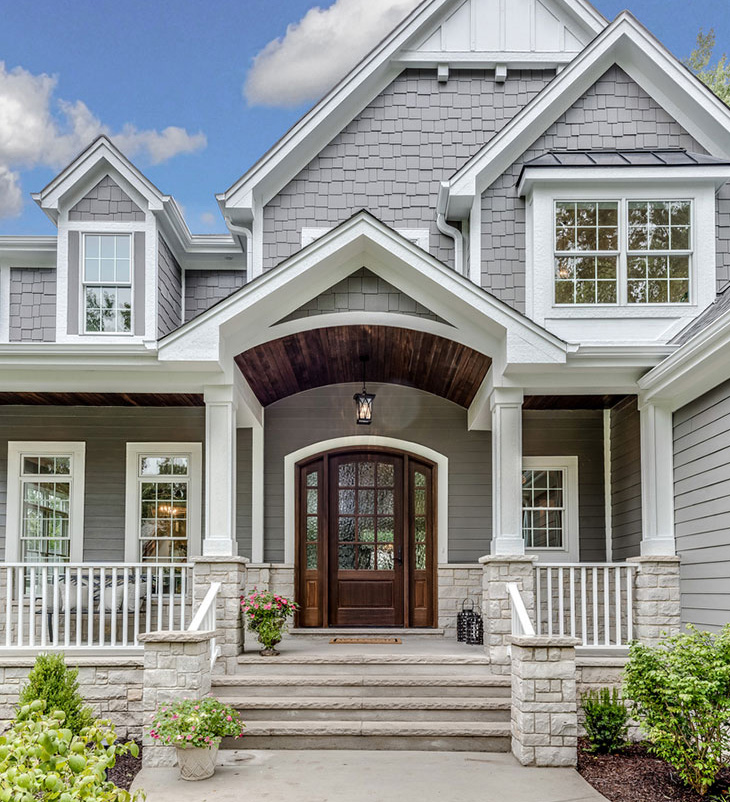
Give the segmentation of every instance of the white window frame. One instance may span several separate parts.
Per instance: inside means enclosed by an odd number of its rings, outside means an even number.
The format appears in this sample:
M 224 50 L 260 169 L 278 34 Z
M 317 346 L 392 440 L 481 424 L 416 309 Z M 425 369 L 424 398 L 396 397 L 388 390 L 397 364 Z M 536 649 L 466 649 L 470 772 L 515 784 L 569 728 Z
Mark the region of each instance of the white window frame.
M 126 448 L 125 522 L 125 562 L 140 563 L 139 541 L 140 501 L 138 489 L 138 471 L 139 461 L 142 456 L 187 456 L 189 460 L 188 489 L 188 559 L 201 554 L 202 475 L 202 442 L 129 442 Z
M 541 456 L 539 457 L 523 457 L 522 464 L 523 470 L 547 470 L 562 471 L 564 476 L 563 503 L 564 514 L 563 519 L 563 547 L 526 548 L 526 553 L 537 556 L 539 561 L 548 562 L 578 562 L 580 553 L 579 524 L 578 456 Z
M 134 336 L 134 317 L 135 313 L 134 280 L 135 267 L 134 262 L 134 241 L 133 232 L 121 231 L 85 231 L 80 233 L 82 242 L 79 268 L 81 297 L 80 302 L 80 330 L 83 336 L 95 337 L 100 335 L 105 337 L 116 336 L 127 337 Z M 129 253 L 130 269 L 129 282 L 120 282 L 116 281 L 108 282 L 87 282 L 86 275 L 86 251 L 88 237 L 126 237 L 129 241 Z M 87 285 L 91 287 L 117 287 L 130 288 L 130 326 L 129 331 L 88 331 L 86 316 L 86 291 Z
M 20 559 L 22 494 L 21 461 L 23 456 L 69 456 L 71 460 L 71 469 L 69 477 L 70 488 L 69 529 L 70 542 L 69 547 L 69 562 L 76 563 L 83 561 L 85 470 L 85 457 L 86 443 L 78 441 L 8 441 L 7 493 L 5 563 L 17 563 Z

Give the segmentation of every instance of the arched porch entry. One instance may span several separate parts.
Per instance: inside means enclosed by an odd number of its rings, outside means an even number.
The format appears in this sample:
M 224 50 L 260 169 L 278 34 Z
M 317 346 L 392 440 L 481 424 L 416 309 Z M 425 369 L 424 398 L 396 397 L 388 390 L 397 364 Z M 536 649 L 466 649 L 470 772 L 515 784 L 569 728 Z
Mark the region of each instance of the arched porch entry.
M 436 624 L 436 572 L 438 555 L 437 512 L 438 467 L 434 462 L 407 451 L 379 446 L 354 445 L 321 453 L 298 462 L 295 467 L 295 573 L 301 607 L 300 626 L 337 626 L 430 627 Z

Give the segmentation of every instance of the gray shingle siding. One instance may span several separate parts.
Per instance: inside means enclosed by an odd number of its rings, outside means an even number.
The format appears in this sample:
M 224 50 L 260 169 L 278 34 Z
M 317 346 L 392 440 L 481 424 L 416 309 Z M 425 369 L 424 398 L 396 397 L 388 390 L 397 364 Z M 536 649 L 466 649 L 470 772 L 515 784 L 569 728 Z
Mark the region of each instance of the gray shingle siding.
M 110 176 L 105 176 L 94 188 L 69 211 L 69 221 L 86 221 L 103 220 L 144 222 L 145 218 L 145 213 L 119 186 Z
M 482 194 L 482 286 L 522 312 L 525 307 L 525 202 L 517 196 L 516 183 L 523 164 L 547 151 L 566 149 L 637 148 L 668 148 L 681 147 L 693 152 L 706 153 L 705 149 L 697 142 L 633 80 L 619 67 L 613 66 Z M 722 255 L 722 271 L 730 271 L 730 255 Z M 730 209 L 725 199 L 722 203 L 723 214 L 730 214 Z M 730 227 L 725 233 L 730 237 Z
M 364 267 L 354 273 L 300 307 L 278 322 L 286 322 L 297 319 L 331 313 L 354 311 L 381 312 L 399 313 L 441 322 L 445 322 L 434 313 Z
M 431 253 L 448 264 L 453 264 L 453 243 L 439 232 L 435 225 L 436 198 L 440 181 L 445 180 L 495 134 L 554 77 L 553 71 L 511 71 L 505 84 L 497 84 L 491 71 L 453 71 L 447 84 L 439 84 L 434 70 L 408 69 L 398 77 L 339 133 L 264 209 L 264 269 L 271 268 L 301 248 L 301 228 L 334 226 L 365 208 L 391 227 L 430 229 Z
M 182 272 L 180 266 L 161 235 L 158 235 L 158 319 L 157 328 L 159 338 L 179 327 L 182 323 Z
M 632 397 L 611 409 L 611 493 L 612 515 L 612 538 L 613 560 L 620 561 L 639 555 L 642 533 L 641 508 L 641 474 L 640 421 L 636 398 Z
M 675 530 L 677 552 L 680 556 L 682 615 L 683 623 L 692 623 L 703 628 L 715 629 L 730 621 L 730 472 L 730 382 L 725 382 L 676 412 L 674 416 L 674 456 Z
M 56 327 L 56 270 L 48 268 L 12 268 L 10 272 L 9 306 L 9 338 L 11 342 L 54 342 Z
M 185 323 L 211 307 L 221 300 L 234 292 L 246 283 L 246 272 L 241 270 L 185 270 Z

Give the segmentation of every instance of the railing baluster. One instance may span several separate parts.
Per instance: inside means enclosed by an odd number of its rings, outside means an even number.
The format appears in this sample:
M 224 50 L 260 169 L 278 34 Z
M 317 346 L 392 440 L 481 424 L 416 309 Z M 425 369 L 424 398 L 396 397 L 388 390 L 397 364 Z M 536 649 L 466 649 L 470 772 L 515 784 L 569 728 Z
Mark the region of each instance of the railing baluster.
M 149 633 L 151 630 L 151 618 L 152 596 L 151 567 L 147 567 L 146 572 L 146 605 L 145 603 L 146 611 L 145 619 L 146 627 L 145 632 Z
M 164 589 L 163 580 L 163 568 L 158 566 L 157 573 L 157 590 L 156 594 L 157 598 L 157 631 L 162 631 L 163 613 Z
M 60 566 L 54 566 L 52 570 L 53 575 L 52 596 L 52 643 L 54 647 L 58 647 L 59 637 L 59 596 L 58 591 Z
M 13 588 L 14 570 L 11 568 L 3 568 L 6 584 L 6 603 L 5 626 L 5 643 L 6 647 L 10 647 L 12 640 L 12 633 L 13 621 L 12 617 L 13 601 Z
M 608 567 L 604 567 L 603 571 L 604 609 L 604 644 L 609 647 L 610 644 L 610 590 L 609 571 Z
M 627 608 L 627 643 L 631 643 L 633 640 L 633 593 L 634 585 L 633 566 L 627 566 L 625 570 L 626 576 Z
M 620 567 L 613 568 L 614 574 L 614 583 L 616 599 L 615 600 L 615 617 L 616 621 L 615 626 L 615 646 L 622 646 L 622 613 L 621 594 Z
M 43 566 L 40 571 L 41 575 L 41 647 L 44 648 L 47 646 L 48 633 L 47 628 L 47 618 L 48 602 L 47 598 L 48 580 L 48 571 L 47 566 Z
M 592 569 L 592 589 L 593 595 L 592 599 L 593 613 L 593 644 L 597 647 L 599 640 L 598 619 L 598 603 L 599 599 L 598 592 L 598 569 L 595 565 Z
M 106 580 L 106 572 L 104 567 L 99 568 L 99 646 L 103 647 L 105 643 L 105 602 Z
M 559 626 L 559 633 L 561 637 L 564 636 L 564 618 L 565 614 L 564 605 L 564 570 L 562 566 L 558 568 L 559 594 L 559 609 L 560 613 Z
M 67 565 L 64 570 L 64 599 L 63 603 L 64 617 L 64 646 L 66 647 L 70 646 L 70 622 L 71 618 L 70 613 L 70 580 L 71 574 L 70 569 Z
M 30 567 L 30 574 L 29 601 L 29 646 L 35 646 L 35 624 L 36 602 L 36 571 L 35 567 Z
M 174 602 L 175 588 L 175 567 L 171 566 L 169 570 L 169 600 L 168 623 L 168 630 L 174 630 L 174 611 L 175 606 Z
M 134 602 L 134 616 L 133 629 L 134 627 L 133 643 L 135 647 L 139 644 L 138 640 L 140 632 L 140 622 L 139 609 L 142 602 L 141 591 L 140 568 L 136 567 L 134 570 Z
M 552 637 L 553 633 L 553 604 L 552 581 L 552 568 L 547 566 L 546 573 L 547 571 L 546 593 L 548 606 L 547 610 L 548 614 L 548 621 L 547 619 L 548 630 L 547 634 Z
M 129 604 L 129 590 L 128 586 L 129 576 L 128 569 L 125 565 L 122 569 L 123 573 L 123 589 L 122 612 L 122 646 L 127 647 L 128 645 L 128 626 Z
M 537 636 L 542 634 L 542 570 L 539 564 L 536 568 L 536 620 Z
M 186 614 L 187 579 L 187 568 L 183 567 L 181 569 L 181 581 L 180 604 L 180 630 L 185 630 Z
M 21 647 L 25 646 L 24 635 L 24 593 L 26 576 L 24 568 L 20 567 L 17 570 L 18 611 L 17 636 L 17 646 Z
M 570 596 L 570 636 L 574 638 L 576 634 L 575 630 L 576 622 L 575 595 L 575 569 L 572 565 L 569 570 Z
M 90 648 L 93 644 L 93 630 L 94 608 L 94 568 L 90 566 L 88 570 L 87 580 L 88 584 L 87 601 L 87 643 Z
M 117 567 L 112 567 L 111 606 L 110 615 L 111 619 L 110 640 L 112 648 L 116 645 L 117 615 Z

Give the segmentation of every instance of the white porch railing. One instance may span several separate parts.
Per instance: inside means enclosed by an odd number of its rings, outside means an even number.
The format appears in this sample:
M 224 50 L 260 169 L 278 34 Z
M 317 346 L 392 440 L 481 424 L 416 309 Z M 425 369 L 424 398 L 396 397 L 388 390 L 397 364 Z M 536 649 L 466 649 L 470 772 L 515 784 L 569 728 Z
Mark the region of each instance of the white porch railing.
M 141 647 L 137 638 L 143 633 L 164 630 L 184 630 L 190 615 L 192 588 L 192 565 L 139 563 L 117 565 L 110 563 L 34 564 L 0 564 L 0 597 L 5 603 L 4 613 L 0 618 L 0 642 L 7 649 L 86 649 L 109 648 L 120 649 Z
M 552 564 L 540 563 L 535 566 L 536 630 L 538 635 L 564 635 L 580 638 L 583 647 L 624 648 L 633 640 L 633 610 L 634 566 L 627 563 L 602 563 Z
M 519 636 L 535 636 L 536 632 L 516 583 L 512 582 L 506 584 L 512 615 L 512 635 Z
M 217 598 L 221 585 L 219 581 L 211 584 L 203 600 L 195 613 L 188 629 L 189 632 L 202 631 L 215 631 L 217 627 Z M 216 643 L 216 638 L 210 639 L 210 663 L 211 671 L 220 653 L 220 648 Z

